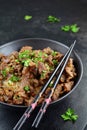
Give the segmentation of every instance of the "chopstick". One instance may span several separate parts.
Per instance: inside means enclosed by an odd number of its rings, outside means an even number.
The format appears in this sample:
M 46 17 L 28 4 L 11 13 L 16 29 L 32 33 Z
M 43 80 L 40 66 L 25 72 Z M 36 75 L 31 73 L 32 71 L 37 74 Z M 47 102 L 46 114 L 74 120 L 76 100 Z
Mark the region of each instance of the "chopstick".
M 75 45 L 76 41 L 75 40 L 71 48 L 70 49 L 70 50 L 65 60 L 66 61 L 62 61 L 65 63 L 60 67 L 62 67 L 60 72 L 59 73 L 59 74 L 56 78 L 53 84 L 53 86 L 50 92 L 47 97 L 48 98 L 45 98 L 44 102 L 43 102 L 41 107 L 32 125 L 32 127 L 33 127 L 37 128 L 42 118 L 45 113 L 47 108 L 49 105 L 51 101 L 51 98 L 58 83 L 61 76 L 68 61 L 72 51 Z
M 51 75 L 49 79 L 45 85 L 44 85 L 36 96 L 32 103 L 31 104 L 26 110 L 15 126 L 13 129 L 14 130 L 20 130 L 21 126 L 22 127 L 26 120 L 27 119 L 29 118 L 32 112 L 35 108 L 37 105 L 37 103 L 39 99 L 42 95 L 46 89 L 53 78 L 60 67 L 67 56 L 70 51 L 71 49 L 72 51 L 72 48 L 76 42 L 76 39 L 74 42 L 70 47 L 63 58 L 62 59 L 56 68 Z

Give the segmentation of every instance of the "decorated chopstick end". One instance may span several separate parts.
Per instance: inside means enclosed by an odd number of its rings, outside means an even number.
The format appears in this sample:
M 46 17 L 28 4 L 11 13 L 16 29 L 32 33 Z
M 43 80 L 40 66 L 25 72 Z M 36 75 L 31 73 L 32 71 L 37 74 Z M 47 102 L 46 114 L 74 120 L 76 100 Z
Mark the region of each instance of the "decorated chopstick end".
M 51 100 L 51 98 L 46 98 L 45 100 L 46 104 L 50 104 Z

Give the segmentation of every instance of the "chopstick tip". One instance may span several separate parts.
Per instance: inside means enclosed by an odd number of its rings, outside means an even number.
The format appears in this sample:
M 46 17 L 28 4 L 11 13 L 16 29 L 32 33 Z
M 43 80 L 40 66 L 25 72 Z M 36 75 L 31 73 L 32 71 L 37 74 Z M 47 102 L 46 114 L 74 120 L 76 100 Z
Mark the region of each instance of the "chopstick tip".
M 74 45 L 76 42 L 76 40 L 74 40 Z

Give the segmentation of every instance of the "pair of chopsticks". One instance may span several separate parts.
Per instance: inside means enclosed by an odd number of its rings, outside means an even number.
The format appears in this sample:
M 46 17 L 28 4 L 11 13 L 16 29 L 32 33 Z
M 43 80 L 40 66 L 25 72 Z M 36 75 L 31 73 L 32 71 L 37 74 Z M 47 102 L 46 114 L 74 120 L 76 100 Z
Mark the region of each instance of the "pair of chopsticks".
M 61 68 L 60 73 L 59 71 L 58 75 L 53 84 L 53 86 L 50 92 L 47 97 L 42 104 L 42 105 L 32 125 L 32 127 L 38 127 L 39 124 L 41 119 L 42 119 L 43 115 L 46 111 L 46 110 L 50 103 L 51 102 L 51 98 L 56 87 L 63 72 L 66 65 L 68 61 L 72 51 L 75 45 L 76 41 L 76 39 L 74 42 L 70 47 L 63 58 L 62 59 L 56 68 L 53 72 L 51 76 L 47 82 L 42 88 L 38 94 L 37 94 L 35 98 L 31 104 L 26 110 L 18 122 L 13 129 L 14 130 L 20 130 L 21 126 L 22 127 L 26 120 L 27 119 L 29 118 L 32 112 L 35 108 L 37 105 L 37 103 L 39 99 L 42 95 L 48 86 L 49 84 L 52 80 L 59 69 Z

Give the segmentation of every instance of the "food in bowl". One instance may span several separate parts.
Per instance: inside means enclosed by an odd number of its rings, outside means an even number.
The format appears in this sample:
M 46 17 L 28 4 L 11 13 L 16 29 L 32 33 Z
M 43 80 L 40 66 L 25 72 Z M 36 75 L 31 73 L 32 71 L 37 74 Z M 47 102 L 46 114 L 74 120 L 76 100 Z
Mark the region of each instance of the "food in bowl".
M 30 46 L 23 46 L 19 51 L 15 51 L 13 52 L 9 55 L 0 54 L 0 101 L 3 102 L 11 104 L 19 105 L 23 105 L 28 106 L 30 105 L 34 98 L 43 86 L 46 83 L 53 71 L 61 60 L 63 56 L 63 54 L 57 51 L 55 51 L 49 47 L 43 48 L 45 49 L 33 50 L 34 49 Z M 67 93 L 71 91 L 74 85 L 75 81 L 77 75 L 75 66 L 72 58 L 70 58 L 61 77 L 59 82 L 56 88 L 52 97 L 52 101 L 54 101 L 58 99 Z M 50 91 L 51 90 L 54 79 L 53 79 L 44 93 L 38 102 L 38 104 L 42 103 L 42 102 L 47 95 Z

